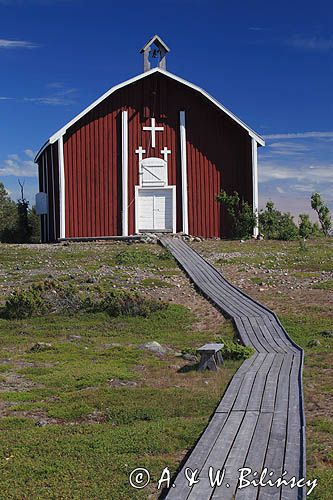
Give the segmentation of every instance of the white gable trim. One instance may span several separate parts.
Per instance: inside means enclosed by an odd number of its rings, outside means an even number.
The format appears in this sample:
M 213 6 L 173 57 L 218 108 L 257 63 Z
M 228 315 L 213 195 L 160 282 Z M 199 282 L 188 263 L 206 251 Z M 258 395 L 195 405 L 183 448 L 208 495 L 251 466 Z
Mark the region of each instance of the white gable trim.
M 118 90 L 133 83 L 149 76 L 155 73 L 161 73 L 174 80 L 200 93 L 216 106 L 218 108 L 224 112 L 248 132 L 250 136 L 256 140 L 258 144 L 264 146 L 265 142 L 264 139 L 249 127 L 235 115 L 204 90 L 201 88 L 169 72 L 158 67 L 156 67 L 132 78 L 113 87 L 92 103 L 63 127 L 53 134 L 36 155 L 35 162 L 37 161 L 40 155 L 48 145 L 57 141 L 60 137 L 64 135 L 69 128 L 95 107 L 112 94 Z

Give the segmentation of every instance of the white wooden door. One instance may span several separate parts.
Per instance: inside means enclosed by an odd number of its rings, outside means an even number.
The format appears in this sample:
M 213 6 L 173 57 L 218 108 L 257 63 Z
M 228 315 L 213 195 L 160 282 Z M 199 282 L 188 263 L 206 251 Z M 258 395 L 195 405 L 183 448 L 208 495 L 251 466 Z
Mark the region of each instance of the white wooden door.
M 173 231 L 173 201 L 172 197 L 173 193 L 171 189 L 140 189 L 138 193 L 138 229 L 140 232 L 145 230 L 152 231 Z

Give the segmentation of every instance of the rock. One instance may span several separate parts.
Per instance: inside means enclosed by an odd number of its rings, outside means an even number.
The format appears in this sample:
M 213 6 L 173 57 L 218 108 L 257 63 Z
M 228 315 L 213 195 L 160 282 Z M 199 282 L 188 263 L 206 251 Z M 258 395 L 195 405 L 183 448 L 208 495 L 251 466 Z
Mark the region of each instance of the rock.
M 72 340 L 78 340 L 82 339 L 82 336 L 78 335 L 69 335 L 69 339 Z
M 38 420 L 35 425 L 39 427 L 43 427 L 47 425 L 48 425 L 48 421 L 46 420 Z
M 53 348 L 52 344 L 50 343 L 38 342 L 32 346 L 29 350 L 29 352 L 39 352 L 49 350 Z
M 139 384 L 137 382 L 133 381 L 129 381 L 118 379 L 112 379 L 108 380 L 108 385 L 111 387 L 135 387 Z
M 194 241 L 199 242 L 201 242 L 203 240 L 199 237 L 194 237 Z
M 264 235 L 260 233 L 259 235 L 258 233 L 257 240 L 264 240 Z
M 150 342 L 149 342 L 138 347 L 141 349 L 147 350 L 156 354 L 163 355 L 167 353 L 169 349 L 160 345 L 158 342 L 154 341 Z
M 88 283 L 96 283 L 97 279 L 96 281 L 96 278 L 92 277 L 89 277 L 86 281 Z
M 182 358 L 187 361 L 196 362 L 197 362 L 197 357 L 195 355 L 187 353 L 183 353 L 185 354 L 182 354 Z
M 321 345 L 320 341 L 317 339 L 313 339 L 308 342 L 307 347 L 317 347 Z
M 331 330 L 332 331 L 327 330 L 323 330 L 325 331 L 320 332 L 321 335 L 326 338 L 332 338 L 333 336 L 333 331 Z

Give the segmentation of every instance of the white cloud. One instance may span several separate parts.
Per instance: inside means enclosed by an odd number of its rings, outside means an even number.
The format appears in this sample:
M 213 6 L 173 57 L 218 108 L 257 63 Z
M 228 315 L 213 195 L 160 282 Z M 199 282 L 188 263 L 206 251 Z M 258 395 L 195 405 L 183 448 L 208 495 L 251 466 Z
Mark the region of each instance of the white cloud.
M 36 154 L 37 153 L 30 149 L 25 149 L 24 152 L 28 158 L 33 159 L 35 158 Z
M 266 155 L 267 157 L 270 153 L 276 155 L 303 155 L 306 151 L 310 151 L 311 148 L 307 145 L 303 143 L 287 142 L 274 142 L 266 146 L 269 148 L 273 148 L 273 152 L 268 150 Z
M 289 180 L 294 179 L 300 181 L 307 180 L 315 183 L 324 182 L 333 183 L 333 164 L 317 165 L 293 166 L 284 165 L 274 162 L 264 160 L 259 163 L 260 182 L 268 182 L 274 180 Z
M 4 49 L 23 48 L 29 48 L 29 49 L 33 48 L 37 48 L 39 45 L 33 42 L 28 41 L 16 40 L 0 39 L 0 48 Z
M 58 84 L 56 88 L 55 86 L 50 87 L 55 89 L 55 91 L 49 95 L 47 95 L 40 97 L 25 97 L 21 98 L 9 97 L 0 97 L 0 100 L 13 100 L 21 102 L 40 104 L 44 105 L 59 106 L 66 106 L 71 105 L 76 103 L 75 98 L 77 91 L 75 88 L 65 89 L 62 84 Z
M 0 165 L 0 176 L 30 177 L 37 177 L 37 167 L 33 160 L 31 159 L 34 154 L 30 148 L 25 151 L 25 156 L 30 159 L 22 158 L 16 154 L 9 154 L 5 160 Z
M 317 131 L 313 131 L 312 132 L 308 132 L 286 133 L 281 133 L 265 135 L 263 137 L 266 139 L 292 139 L 313 138 L 333 138 L 333 131 L 321 132 Z
M 326 38 L 318 36 L 307 37 L 299 35 L 297 35 L 286 41 L 289 46 L 300 49 L 312 51 L 325 51 L 333 49 L 333 37 Z

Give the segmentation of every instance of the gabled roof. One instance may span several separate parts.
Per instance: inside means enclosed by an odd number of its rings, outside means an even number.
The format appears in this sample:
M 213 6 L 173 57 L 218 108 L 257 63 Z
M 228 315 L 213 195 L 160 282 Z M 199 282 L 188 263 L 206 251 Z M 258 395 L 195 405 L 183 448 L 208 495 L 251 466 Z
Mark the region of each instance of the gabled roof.
M 42 147 L 37 154 L 35 158 L 35 162 L 37 161 L 40 155 L 48 145 L 56 142 L 59 138 L 65 134 L 67 130 L 85 115 L 104 100 L 118 90 L 147 77 L 155 73 L 159 73 L 192 89 L 198 92 L 204 96 L 218 108 L 224 112 L 249 133 L 249 135 L 255 139 L 259 145 L 264 146 L 265 142 L 263 138 L 248 126 L 235 115 L 204 90 L 198 86 L 187 81 L 169 72 L 158 67 L 152 69 L 136 76 L 111 88 L 99 98 L 70 121 L 49 138 L 47 142 Z
M 170 50 L 169 48 L 161 38 L 160 38 L 156 33 L 145 45 L 140 51 L 140 53 L 144 52 L 150 45 L 154 44 L 158 47 L 162 47 L 165 51 L 166 52 L 170 52 Z

